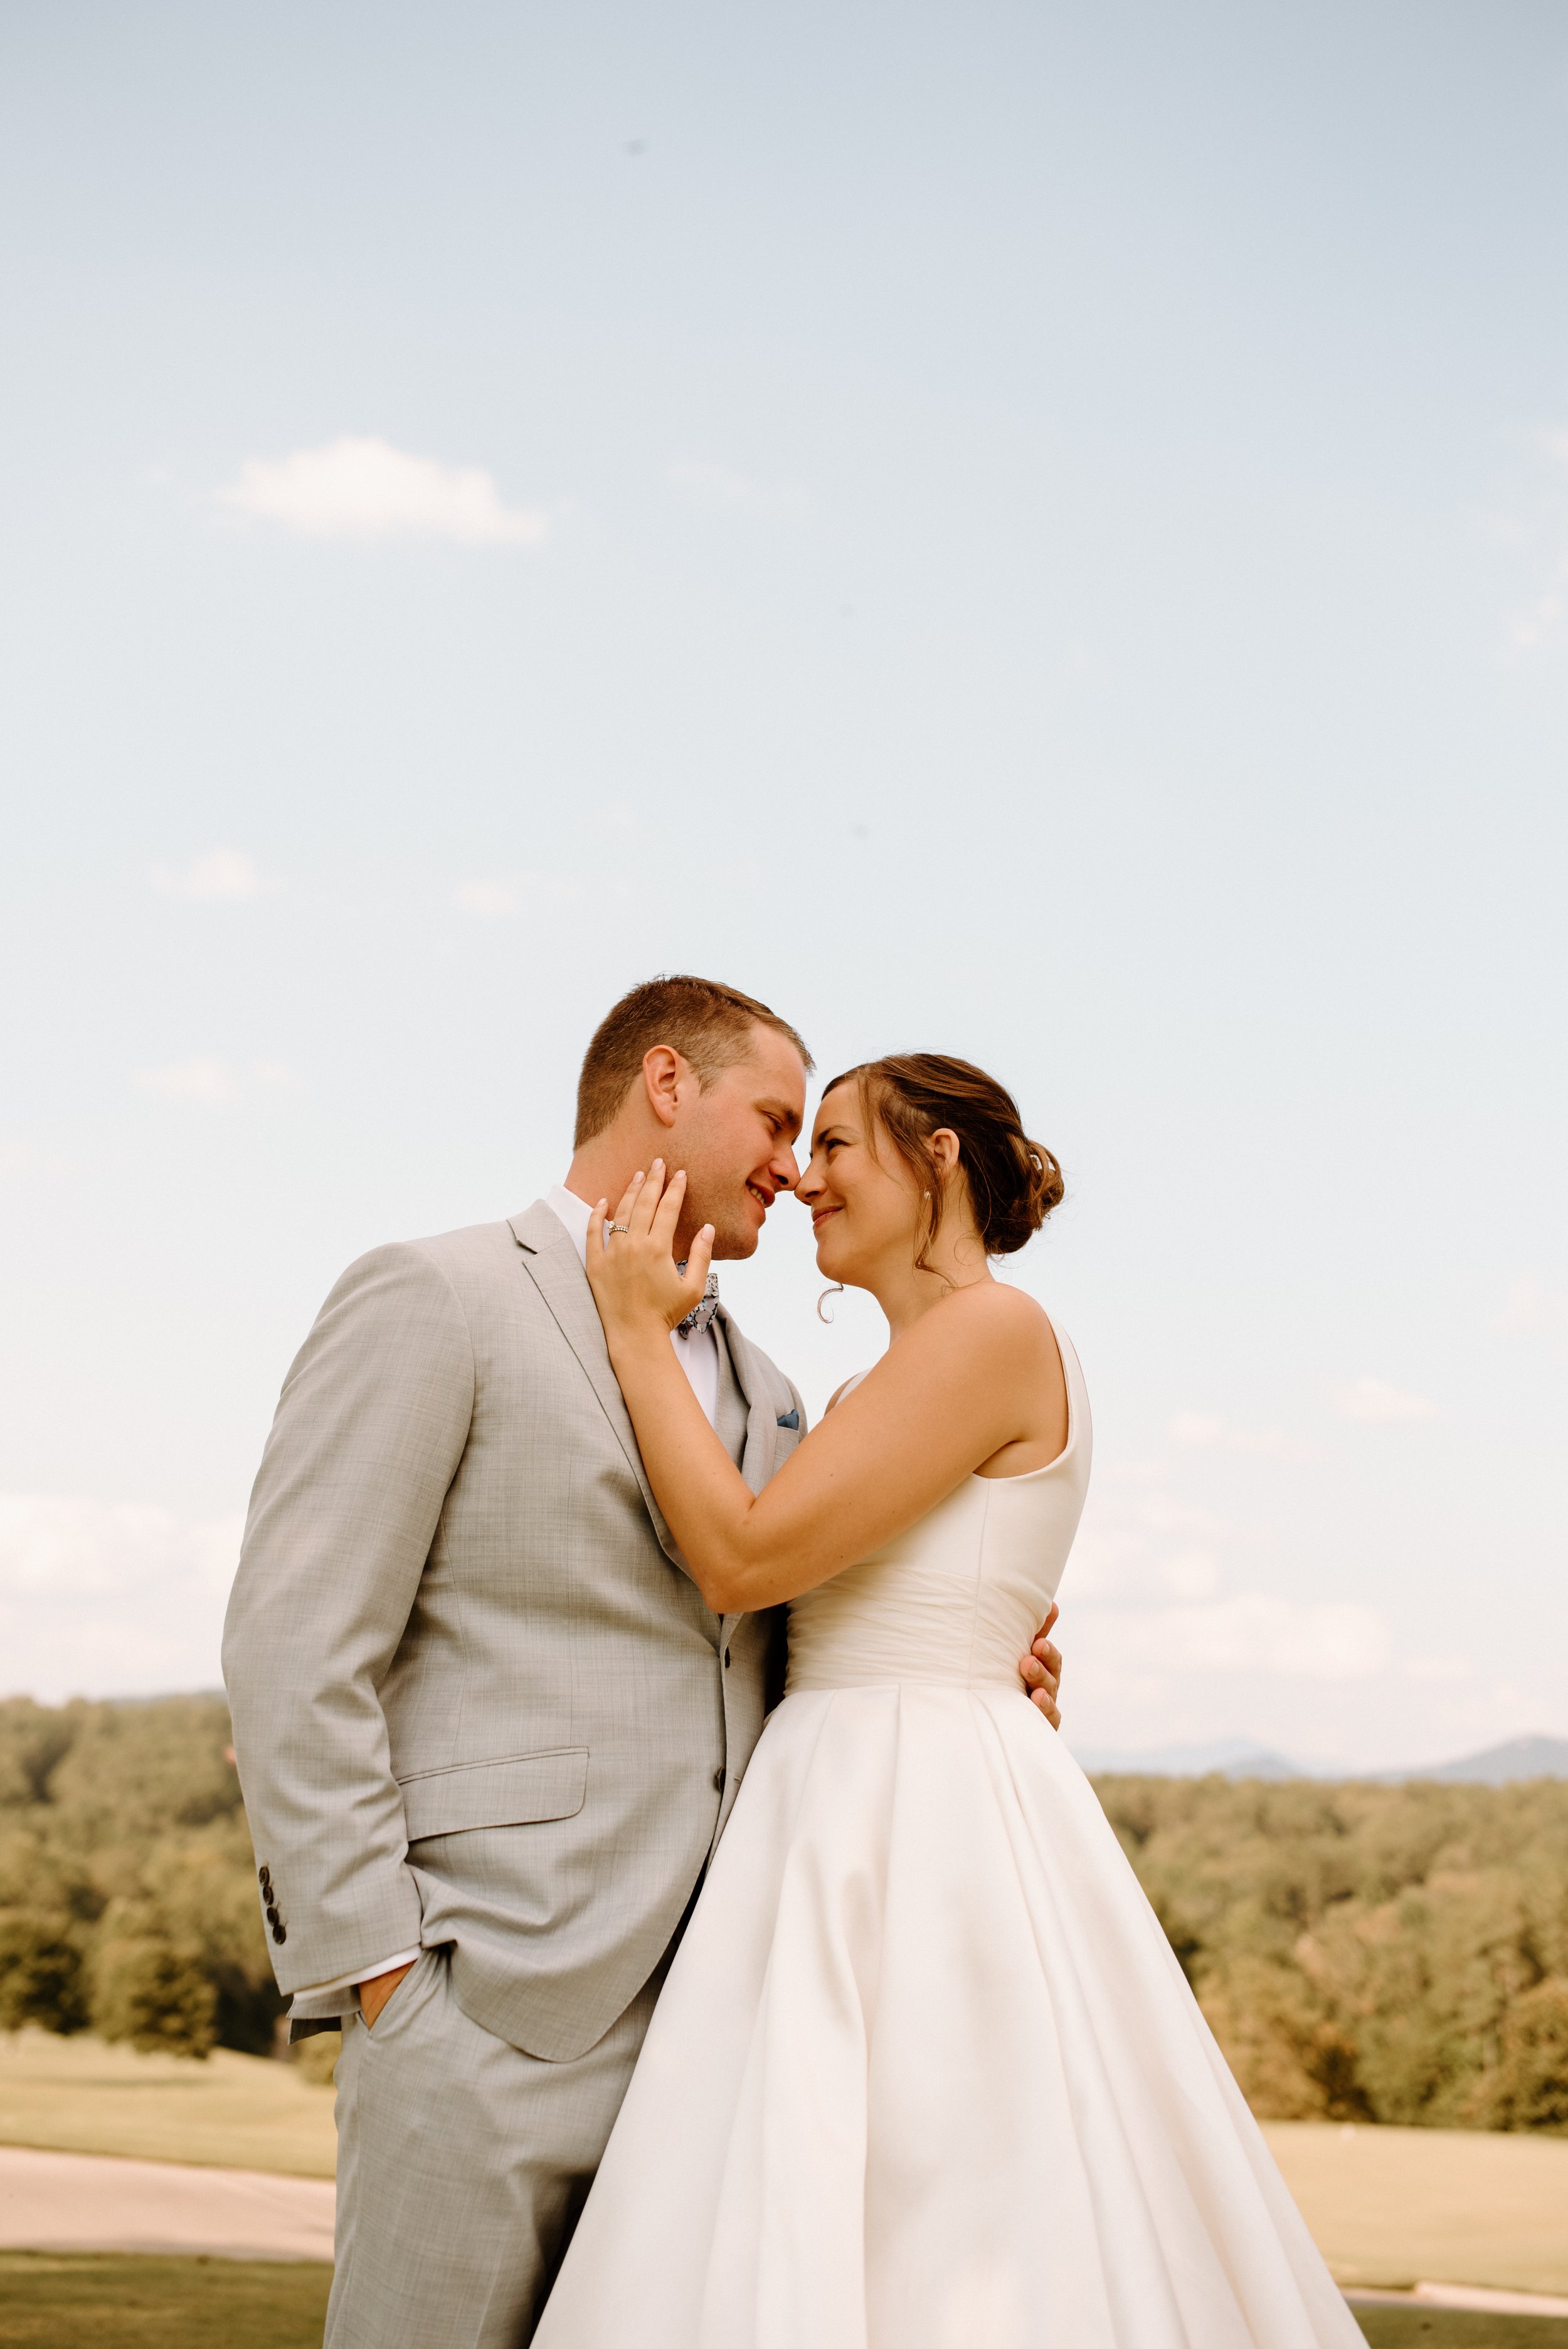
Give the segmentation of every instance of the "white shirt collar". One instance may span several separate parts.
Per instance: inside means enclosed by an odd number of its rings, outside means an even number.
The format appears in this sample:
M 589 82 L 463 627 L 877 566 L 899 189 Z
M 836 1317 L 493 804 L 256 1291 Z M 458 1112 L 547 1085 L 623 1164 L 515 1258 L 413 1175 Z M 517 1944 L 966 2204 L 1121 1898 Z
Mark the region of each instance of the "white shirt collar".
M 562 1224 L 575 1248 L 580 1261 L 585 1268 L 587 1242 L 592 1206 L 560 1184 L 555 1184 L 546 1195 L 545 1201 Z

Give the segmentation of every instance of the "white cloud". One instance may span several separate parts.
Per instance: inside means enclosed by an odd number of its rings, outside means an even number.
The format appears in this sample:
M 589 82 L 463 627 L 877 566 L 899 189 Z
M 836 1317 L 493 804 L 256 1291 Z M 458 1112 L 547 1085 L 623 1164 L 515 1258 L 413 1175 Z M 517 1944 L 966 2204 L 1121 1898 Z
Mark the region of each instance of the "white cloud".
M 1086 1661 L 1123 1674 L 1273 1676 L 1319 1681 L 1363 1680 L 1383 1670 L 1389 1653 L 1387 1626 L 1376 1611 L 1353 1603 L 1305 1603 L 1272 1594 L 1243 1592 L 1202 1603 L 1148 1609 L 1087 1609 L 1073 1619 L 1075 1644 L 1081 1631 Z
M 1102 1604 L 1160 1604 L 1172 1599 L 1197 1600 L 1214 1596 L 1222 1580 L 1218 1553 L 1230 1529 L 1210 1513 L 1183 1505 L 1157 1491 L 1130 1495 L 1109 1480 L 1092 1492 L 1072 1554 L 1071 1582 L 1074 1596 Z
M 198 901 L 253 898 L 269 886 L 251 857 L 232 848 L 215 847 L 176 867 L 159 863 L 150 869 L 153 885 L 160 892 Z
M 137 1071 L 134 1080 L 138 1090 L 152 1097 L 217 1106 L 232 1102 L 252 1088 L 276 1090 L 294 1086 L 299 1080 L 288 1064 L 276 1059 L 253 1061 L 242 1077 L 218 1055 L 195 1055 L 182 1061 Z
M 235 1099 L 239 1088 L 225 1061 L 214 1056 L 194 1056 L 181 1062 L 137 1071 L 135 1081 L 139 1091 L 161 1098 L 196 1102 L 211 1106 Z
M 1409 1657 L 1401 1668 L 1405 1677 L 1416 1682 L 1449 1685 L 1467 1684 L 1474 1676 L 1473 1666 L 1466 1657 L 1451 1656 Z
M 1332 1400 L 1340 1417 L 1362 1423 L 1386 1424 L 1431 1420 L 1438 1415 L 1437 1405 L 1428 1399 L 1396 1387 L 1375 1377 L 1364 1376 L 1346 1387 L 1336 1390 Z
M 49 1495 L 0 1494 L 0 1692 L 24 1692 L 51 1702 L 76 1694 L 138 1694 L 219 1684 L 221 1626 L 244 1521 L 240 1516 L 193 1523 L 155 1506 L 109 1505 Z
M 1243 1586 L 1266 1571 L 1274 1546 L 1254 1529 L 1185 1503 L 1161 1486 L 1161 1464 L 1111 1470 L 1091 1496 L 1064 1583 L 1061 1641 L 1068 1664 L 1068 1713 L 1075 1744 L 1131 1751 L 1163 1743 L 1204 1742 L 1222 1732 L 1302 1754 L 1321 1750 L 1326 1740 L 1362 1742 L 1362 1714 L 1386 1687 L 1389 1640 L 1380 1614 L 1335 1597 L 1302 1598 Z M 1203 1416 L 1195 1433 L 1199 1447 L 1217 1445 L 1229 1431 Z
M 802 492 L 788 484 L 758 482 L 720 465 L 679 460 L 667 466 L 667 481 L 711 509 L 750 519 L 779 522 L 800 520 L 808 511 L 809 502 Z
M 1173 1415 L 1169 1430 L 1171 1441 L 1180 1448 L 1211 1450 L 1299 1461 L 1312 1460 L 1322 1456 L 1316 1447 L 1289 1437 L 1277 1428 L 1249 1429 L 1227 1422 L 1218 1414 L 1185 1412 Z
M 1547 1288 L 1536 1278 L 1523 1278 L 1511 1283 L 1502 1304 L 1492 1319 L 1492 1330 L 1502 1335 L 1557 1334 L 1568 1329 L 1568 1298 Z
M 1369 1578 L 1331 1553 L 1315 1557 L 1287 1528 L 1191 1506 L 1173 1478 L 1214 1480 L 1230 1430 L 1212 1415 L 1196 1414 L 1187 1447 L 1139 1462 L 1105 1462 L 1099 1470 L 1062 1587 L 1065 1723 L 1074 1751 L 1133 1752 L 1234 1738 L 1336 1770 L 1447 1759 L 1515 1733 L 1525 1717 L 1551 1727 L 1568 1718 L 1568 1677 L 1555 1659 L 1536 1659 L 1529 1697 L 1511 1700 L 1464 1649 L 1434 1650 L 1428 1623 L 1418 1642 L 1411 1627 L 1364 1602 Z
M 453 893 L 453 902 L 464 912 L 487 919 L 516 916 L 529 905 L 582 905 L 590 903 L 625 903 L 637 894 L 633 885 L 618 877 L 583 878 L 536 872 L 526 872 L 511 876 L 472 879 L 460 885 Z
M 602 836 L 638 840 L 645 836 L 645 827 L 637 810 L 628 802 L 623 799 L 603 805 L 594 803 L 592 819 L 593 830 Z
M 277 460 L 252 458 L 243 463 L 236 479 L 218 493 L 218 507 L 227 515 L 275 523 L 294 536 L 318 540 L 383 541 L 399 539 L 437 539 L 468 544 L 536 544 L 546 535 L 545 517 L 534 511 L 505 507 L 491 474 L 474 467 L 450 467 L 397 449 L 377 437 L 343 437 L 318 448 L 299 450 Z
M 1525 652 L 1537 651 L 1568 641 L 1568 592 L 1548 590 L 1523 610 L 1514 615 L 1509 629 L 1515 649 Z M 1568 564 L 1560 567 L 1568 574 Z
M 454 901 L 461 910 L 484 918 L 502 918 L 513 916 L 521 910 L 523 893 L 519 884 L 513 882 L 474 880 L 459 885 L 454 894 Z
M 1222 1737 L 1265 1747 L 1333 1774 L 1441 1763 L 1532 1729 L 1560 1735 L 1568 1718 L 1568 1678 L 1554 1659 L 1532 1673 L 1532 1686 L 1513 1685 L 1478 1669 L 1473 1656 L 1403 1656 L 1388 1626 L 1376 1611 L 1351 1605 L 1301 1605 L 1253 1592 L 1207 1608 L 1156 1609 L 1146 1616 L 1072 1605 L 1070 1581 L 1057 1637 L 1065 1654 L 1064 1724 L 1074 1751 L 1136 1753 L 1167 1745 L 1202 1746 Z

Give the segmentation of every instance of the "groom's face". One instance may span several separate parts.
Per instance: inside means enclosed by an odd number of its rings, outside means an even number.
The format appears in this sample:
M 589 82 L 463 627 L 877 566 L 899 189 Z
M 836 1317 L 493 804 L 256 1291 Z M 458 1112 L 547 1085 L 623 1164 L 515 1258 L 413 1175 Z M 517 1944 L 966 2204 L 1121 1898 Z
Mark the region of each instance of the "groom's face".
M 780 1191 L 792 1190 L 799 1173 L 793 1148 L 805 1115 L 806 1071 L 795 1049 L 772 1029 L 756 1026 L 747 1059 L 719 1072 L 682 1105 L 669 1144 L 670 1165 L 686 1171 L 687 1191 L 676 1245 L 683 1252 L 704 1222 L 715 1226 L 715 1259 L 748 1257 L 755 1250 L 769 1207 Z

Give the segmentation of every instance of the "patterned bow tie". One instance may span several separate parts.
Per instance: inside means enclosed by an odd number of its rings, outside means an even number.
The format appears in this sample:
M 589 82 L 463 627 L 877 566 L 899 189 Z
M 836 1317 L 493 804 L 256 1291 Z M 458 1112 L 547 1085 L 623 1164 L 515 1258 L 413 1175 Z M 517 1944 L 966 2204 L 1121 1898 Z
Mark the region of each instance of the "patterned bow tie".
M 717 1272 L 709 1271 L 703 1298 L 676 1326 L 678 1334 L 684 1339 L 689 1339 L 705 1331 L 712 1321 L 719 1301 Z M 684 1277 L 687 1268 L 686 1260 L 676 1265 L 677 1272 Z

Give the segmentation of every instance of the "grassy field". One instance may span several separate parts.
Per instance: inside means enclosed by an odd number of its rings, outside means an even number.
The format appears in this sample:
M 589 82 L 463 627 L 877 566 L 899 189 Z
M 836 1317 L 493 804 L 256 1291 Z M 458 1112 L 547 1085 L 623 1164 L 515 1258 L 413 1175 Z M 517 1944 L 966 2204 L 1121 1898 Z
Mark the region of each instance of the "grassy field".
M 1568 2292 L 1568 2140 L 1516 2135 L 1304 2123 L 1268 2123 L 1264 2134 L 1323 2253 L 1340 2283 L 1401 2288 L 1423 2280 L 1562 2295 Z
M 0 2143 L 57 2150 L 330 2178 L 335 2169 L 332 2090 L 307 2079 L 296 2065 L 217 2048 L 205 2061 L 133 2051 L 79 2034 L 66 2038 L 32 2029 L 0 2036 Z
M 325 2267 L 142 2257 L 0 2252 L 0 2343 L 4 2349 L 318 2349 L 330 2280 Z M 1439 2310 L 1372 2306 L 1356 2311 L 1372 2349 L 1568 2349 L 1568 2321 L 1486 2316 Z
M 11 2349 L 319 2349 L 331 2273 L 325 2266 L 113 2255 L 91 2256 L 0 2251 L 0 2343 Z
M 1354 2312 L 1372 2349 L 1568 2349 L 1568 2319 L 1499 2316 L 1434 2309 L 1360 2306 Z
M 1423 2280 L 1568 2294 L 1568 2140 L 1540 2137 L 1288 2122 L 1264 2125 L 1272 2148 L 1335 2274 L 1343 2284 L 1398 2288 Z M 330 2087 L 307 2079 L 296 2065 L 217 2050 L 204 2064 L 28 2030 L 0 2041 L 0 2143 L 321 2177 L 333 2175 L 335 2147 Z M 1487 2342 L 1568 2345 L 1568 2321 L 1483 2318 L 1427 2309 L 1361 2309 L 1367 2337 L 1390 2348 L 1482 2349 Z M 190 2292 L 232 2292 L 238 2314 L 204 2338 L 242 2342 L 243 2281 L 205 2282 L 221 2264 L 143 2261 L 119 2263 L 159 2290 L 155 2270 L 191 2278 Z M 323 2274 L 268 2266 L 278 2324 L 326 2289 Z M 88 2293 L 115 2262 L 54 2260 L 50 2270 L 63 2293 Z M 3 2328 L 29 2321 L 26 2294 L 9 2316 L 0 2316 L 0 2344 L 49 2337 Z M 155 2334 L 98 2333 L 94 2339 L 137 2341 Z M 282 2348 L 295 2333 L 257 2334 Z M 127 2323 L 140 2322 L 139 2303 L 128 2303 Z M 188 2336 L 171 2330 L 162 2335 L 173 2345 Z

